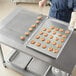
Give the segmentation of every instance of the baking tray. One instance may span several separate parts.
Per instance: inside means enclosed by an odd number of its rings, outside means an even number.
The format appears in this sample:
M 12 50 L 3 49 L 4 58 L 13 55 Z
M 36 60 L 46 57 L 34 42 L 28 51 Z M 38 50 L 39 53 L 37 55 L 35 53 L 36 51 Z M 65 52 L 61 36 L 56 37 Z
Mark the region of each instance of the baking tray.
M 15 41 L 21 44 L 24 44 L 31 35 L 38 27 L 39 24 L 44 20 L 46 16 L 39 14 L 34 13 L 27 10 L 20 9 L 16 9 L 15 13 L 14 11 L 13 14 L 9 14 L 11 15 L 7 18 L 7 22 L 6 20 L 2 25 L 6 27 L 2 27 L 0 30 L 0 34 L 1 34 L 13 40 L 14 41 Z M 24 34 L 25 32 L 29 32 L 29 30 L 28 29 L 33 25 L 35 24 L 36 25 L 36 29 L 35 27 L 32 32 L 31 31 L 29 36 L 25 36 Z M 38 16 L 42 16 L 42 19 L 38 21 L 40 21 L 40 23 L 38 24 L 36 24 L 36 21 Z M 21 40 L 20 38 L 21 36 L 25 37 L 25 40 Z M 8 18 L 9 18 L 9 19 L 8 20 Z
M 42 25 L 42 27 L 40 27 L 30 39 L 27 44 L 27 47 L 34 49 L 34 50 L 42 53 L 49 56 L 54 58 L 58 58 L 58 57 L 62 51 L 64 47 L 69 39 L 73 31 L 72 27 L 70 30 L 68 27 L 69 26 L 63 23 L 60 23 L 56 21 L 53 19 L 48 18 Z M 43 31 L 43 28 L 50 29 L 51 25 L 52 26 L 56 27 L 53 29 L 52 28 L 50 33 L 49 31 L 47 38 L 46 36 L 45 38 L 44 35 L 39 35 L 39 32 L 42 31 L 43 33 L 47 33 L 47 31 Z M 48 45 L 45 41 L 41 41 L 40 38 L 44 38 L 43 37 L 46 39 L 44 40 L 50 40 L 51 43 L 49 44 Z M 59 28 L 59 31 L 61 29 L 65 30 L 63 32 L 57 31 L 56 30 L 56 34 L 53 34 L 53 31 L 55 31 L 55 28 Z M 49 46 L 50 47 L 53 47 L 54 50 L 58 50 L 58 51 L 56 54 L 55 51 L 48 51 Z M 55 44 L 60 44 L 61 46 L 61 48 L 57 48 L 56 46 L 58 45 L 53 45 L 52 43 L 55 42 L 57 43 Z M 36 45 L 37 42 L 41 43 L 41 45 L 39 47 L 37 46 Z M 61 40 L 55 41 L 55 40 L 56 36 L 57 37 Z M 32 39 L 33 40 L 35 41 L 35 44 L 31 44 Z M 43 49 L 42 46 L 45 45 L 46 45 L 47 48 Z M 41 37 L 38 39 L 35 38 L 37 35 Z M 69 32 L 69 34 L 66 34 L 65 31 L 68 30 Z M 49 36 L 52 35 L 53 37 L 53 39 L 50 39 Z M 63 34 L 64 35 L 66 35 L 66 38 L 62 38 Z M 62 39 L 64 39 L 64 42 L 61 42 Z M 62 36 L 58 36 L 58 34 L 61 34 Z
M 27 69 L 26 70 L 30 72 L 35 74 L 37 76 L 47 76 L 48 71 L 51 69 L 51 65 L 50 65 L 47 63 L 38 59 L 34 58 L 32 60 L 27 67 Z

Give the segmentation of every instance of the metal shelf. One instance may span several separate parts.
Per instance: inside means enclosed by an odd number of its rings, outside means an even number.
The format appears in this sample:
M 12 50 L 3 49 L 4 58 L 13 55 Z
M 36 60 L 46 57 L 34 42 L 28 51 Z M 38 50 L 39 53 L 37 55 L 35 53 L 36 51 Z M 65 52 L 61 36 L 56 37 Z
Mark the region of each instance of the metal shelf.
M 49 64 L 43 61 L 36 58 L 32 57 L 28 55 L 18 51 L 19 50 L 12 50 L 9 54 L 6 61 L 4 58 L 3 51 L 2 49 L 1 52 L 3 63 L 4 65 L 5 63 L 6 67 L 10 68 L 18 72 L 24 76 L 68 76 L 68 73 L 62 72 L 64 71 L 59 70 L 59 74 L 58 75 L 54 75 L 52 71 L 52 66 Z

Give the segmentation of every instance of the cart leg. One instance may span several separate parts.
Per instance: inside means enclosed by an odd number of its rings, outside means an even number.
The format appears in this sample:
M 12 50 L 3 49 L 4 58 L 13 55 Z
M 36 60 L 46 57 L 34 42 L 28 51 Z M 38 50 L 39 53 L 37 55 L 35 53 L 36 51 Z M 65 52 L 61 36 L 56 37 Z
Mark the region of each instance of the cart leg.
M 4 60 L 3 65 L 6 69 L 7 68 L 6 63 Z
M 7 68 L 6 63 L 5 61 L 3 52 L 1 47 L 0 45 L 0 50 L 2 61 L 4 67 Z

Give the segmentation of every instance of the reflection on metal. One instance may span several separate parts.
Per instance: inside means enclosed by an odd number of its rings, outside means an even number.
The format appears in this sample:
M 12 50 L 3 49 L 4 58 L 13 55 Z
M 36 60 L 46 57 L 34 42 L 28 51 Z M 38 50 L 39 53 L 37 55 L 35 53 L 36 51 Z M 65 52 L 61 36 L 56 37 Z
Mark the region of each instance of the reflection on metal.
M 54 67 L 52 67 L 52 72 L 53 76 L 68 76 L 69 74 L 63 71 L 61 71 L 61 70 Z
M 75 65 L 72 72 L 72 76 L 76 76 L 76 65 Z

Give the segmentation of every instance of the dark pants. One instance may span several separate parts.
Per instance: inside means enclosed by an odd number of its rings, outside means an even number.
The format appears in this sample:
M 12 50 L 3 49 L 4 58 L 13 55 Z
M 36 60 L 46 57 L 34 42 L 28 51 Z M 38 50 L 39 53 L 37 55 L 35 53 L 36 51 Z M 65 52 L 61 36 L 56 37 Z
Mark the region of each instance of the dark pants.
M 64 21 L 69 23 L 71 18 L 71 14 L 73 10 L 72 9 L 60 10 L 55 10 L 53 9 L 52 11 L 52 8 L 50 8 L 49 15 L 51 17 Z

